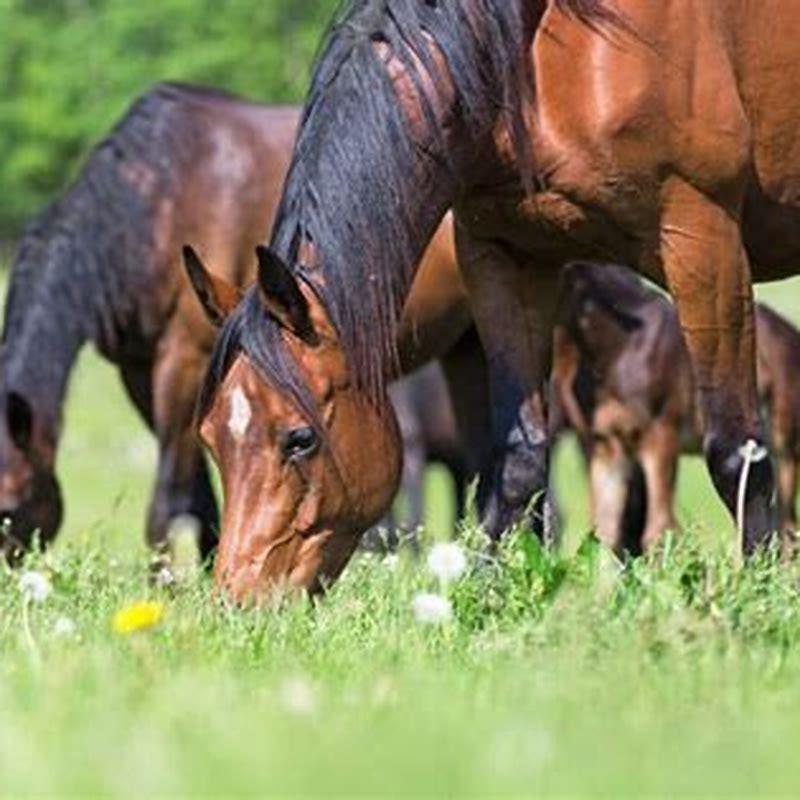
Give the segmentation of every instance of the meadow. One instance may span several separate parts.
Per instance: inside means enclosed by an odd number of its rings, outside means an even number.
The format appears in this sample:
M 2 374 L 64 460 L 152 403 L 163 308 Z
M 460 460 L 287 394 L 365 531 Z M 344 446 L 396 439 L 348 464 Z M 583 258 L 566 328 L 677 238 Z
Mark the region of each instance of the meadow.
M 557 484 L 568 527 L 560 554 L 544 553 L 524 531 L 508 536 L 500 552 L 489 558 L 472 519 L 460 524 L 457 534 L 467 554 L 467 573 L 445 586 L 421 562 L 361 555 L 321 603 L 290 599 L 280 609 L 240 610 L 218 601 L 205 574 L 188 573 L 180 585 L 159 589 L 149 586 L 142 527 L 155 456 L 155 445 L 123 397 L 114 370 L 87 351 L 74 373 L 59 464 L 68 508 L 63 534 L 48 554 L 32 556 L 24 568 L 46 576 L 52 591 L 40 600 L 20 588 L 22 571 L 0 571 L 0 793 L 128 797 L 204 795 L 336 795 L 749 796 L 798 796 L 800 776 L 794 756 L 800 736 L 800 604 L 796 571 L 765 557 L 741 570 L 733 557 L 733 528 L 711 489 L 700 460 L 687 457 L 681 466 L 679 504 L 685 531 L 648 559 L 620 565 L 589 536 L 585 477 L 573 444 L 566 442 L 557 453 Z M 444 474 L 431 471 L 426 543 L 453 535 Z M 116 612 L 144 599 L 156 602 L 160 620 L 127 634 L 113 624 Z M 421 592 L 439 592 L 452 602 L 453 619 L 425 624 L 414 615 L 414 598 Z M 800 311 L 800 286 L 784 283 L 761 293 L 784 312 Z

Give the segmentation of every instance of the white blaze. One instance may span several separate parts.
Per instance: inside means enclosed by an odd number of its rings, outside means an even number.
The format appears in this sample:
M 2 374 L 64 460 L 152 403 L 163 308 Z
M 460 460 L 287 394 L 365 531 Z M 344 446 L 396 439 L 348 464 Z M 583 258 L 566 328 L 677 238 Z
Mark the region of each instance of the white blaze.
M 238 439 L 243 437 L 247 429 L 252 416 L 251 407 L 244 393 L 241 388 L 237 386 L 233 391 L 231 403 L 231 412 L 229 420 L 229 428 L 234 437 Z

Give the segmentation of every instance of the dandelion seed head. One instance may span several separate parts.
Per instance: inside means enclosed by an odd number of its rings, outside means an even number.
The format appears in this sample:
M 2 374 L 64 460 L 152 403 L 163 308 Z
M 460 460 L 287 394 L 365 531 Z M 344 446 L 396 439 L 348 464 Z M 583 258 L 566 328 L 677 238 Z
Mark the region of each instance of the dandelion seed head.
M 453 615 L 452 606 L 449 600 L 441 595 L 430 593 L 419 593 L 414 597 L 412 605 L 414 614 L 417 621 L 423 624 L 441 624 L 450 621 Z
M 52 591 L 52 586 L 49 580 L 44 574 L 34 571 L 26 571 L 21 574 L 19 581 L 19 589 L 25 599 L 37 603 L 42 603 L 48 598 Z
M 443 583 L 453 582 L 462 576 L 467 566 L 467 560 L 463 549 L 460 545 L 450 542 L 442 542 L 434 545 L 428 554 L 427 563 L 429 570 Z

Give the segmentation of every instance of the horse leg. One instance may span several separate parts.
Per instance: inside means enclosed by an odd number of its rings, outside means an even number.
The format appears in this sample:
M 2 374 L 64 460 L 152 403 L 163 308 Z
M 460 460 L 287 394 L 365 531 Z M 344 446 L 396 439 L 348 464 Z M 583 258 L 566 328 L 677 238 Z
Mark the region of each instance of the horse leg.
M 153 418 L 159 446 L 159 459 L 156 482 L 148 517 L 147 539 L 157 556 L 166 556 L 170 524 L 179 516 L 189 515 L 199 522 L 199 547 L 204 562 L 216 547 L 219 521 L 216 502 L 206 462 L 193 428 L 194 409 L 199 385 L 205 370 L 206 358 L 191 342 L 188 334 L 168 333 L 160 342 L 154 372 Z
M 399 491 L 405 498 L 408 508 L 407 518 L 398 526 L 395 519 L 393 528 L 389 532 L 391 550 L 396 548 L 403 528 L 408 531 L 411 547 L 417 553 L 419 549 L 419 529 L 424 523 L 424 478 L 428 455 L 423 433 L 423 426 L 419 417 L 420 411 L 415 403 L 411 383 L 402 380 L 390 388 L 390 396 L 395 409 L 403 445 L 403 467 Z
M 446 382 L 456 424 L 456 428 L 462 451 L 461 463 L 450 465 L 455 483 L 456 501 L 456 519 L 460 520 L 464 515 L 466 508 L 466 491 L 469 481 L 486 469 L 491 451 L 491 422 L 489 396 L 489 378 L 486 360 L 477 331 L 473 327 L 468 330 L 448 353 L 440 359 L 443 373 Z
M 755 361 L 755 320 L 749 265 L 742 243 L 737 215 L 679 179 L 675 179 L 665 191 L 661 231 L 661 253 L 667 282 L 673 295 L 694 371 L 704 429 L 703 447 L 714 486 L 732 514 L 736 515 L 739 487 L 750 440 L 763 447 L 764 440 L 757 408 Z M 749 466 L 749 476 L 744 496 L 743 547 L 746 554 L 751 554 L 775 533 L 772 510 L 773 476 L 770 460 L 760 446 Z
M 680 433 L 675 424 L 663 419 L 656 419 L 646 432 L 640 445 L 640 458 L 647 488 L 648 502 L 642 544 L 645 550 L 652 548 L 662 537 L 667 530 L 677 530 L 677 523 L 674 514 L 674 495 L 678 461 L 680 450 Z
M 609 436 L 598 440 L 593 443 L 589 460 L 589 475 L 592 515 L 595 534 L 600 540 L 620 555 L 627 547 L 636 555 L 639 549 L 636 536 L 626 535 L 625 516 L 630 502 L 641 498 L 630 495 L 637 487 L 634 472 L 635 466 L 617 437 Z
M 553 322 L 558 286 L 558 269 L 543 269 L 524 262 L 500 243 L 475 239 L 459 225 L 457 229 L 459 260 L 473 314 L 487 359 L 492 413 L 492 447 L 490 464 L 480 477 L 477 500 L 484 527 L 491 539 L 497 540 L 505 529 L 522 520 L 528 511 L 532 511 L 532 527 L 539 536 L 544 534 L 548 488 L 549 458 L 547 419 L 547 384 L 549 376 Z

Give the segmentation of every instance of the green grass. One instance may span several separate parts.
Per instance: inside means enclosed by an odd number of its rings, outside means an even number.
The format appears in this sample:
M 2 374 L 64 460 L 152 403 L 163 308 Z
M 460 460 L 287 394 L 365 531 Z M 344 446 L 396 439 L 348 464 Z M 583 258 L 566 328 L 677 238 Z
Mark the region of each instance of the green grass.
M 416 592 L 439 590 L 425 567 L 402 559 L 395 569 L 372 555 L 357 559 L 327 598 L 313 609 L 304 601 L 287 602 L 281 610 L 236 611 L 215 600 L 208 579 L 200 575 L 178 591 L 158 591 L 148 587 L 142 529 L 155 448 L 125 400 L 112 370 L 88 353 L 75 373 L 59 465 L 67 500 L 66 528 L 56 547 L 27 566 L 49 574 L 54 590 L 43 604 L 23 603 L 16 573 L 0 572 L 0 792 L 5 794 L 108 795 L 355 794 L 636 796 L 797 795 L 800 785 L 794 754 L 800 737 L 800 608 L 796 573 L 766 560 L 738 572 L 731 563 L 731 528 L 696 458 L 682 465 L 679 504 L 688 533 L 653 558 L 619 568 L 585 536 L 588 518 L 584 476 L 574 448 L 568 444 L 557 455 L 557 483 L 569 525 L 564 557 L 544 554 L 525 536 L 509 537 L 497 558 L 488 560 L 471 525 L 462 534 L 469 553 L 469 573 L 448 590 L 455 619 L 439 627 L 417 623 L 411 605 Z M 161 624 L 128 638 L 115 633 L 110 622 L 117 609 L 149 596 L 165 603 Z M 448 505 L 442 473 L 431 479 L 431 531 L 447 534 Z M 76 624 L 75 636 L 57 634 L 62 617 Z M 797 290 L 778 292 L 786 310 Z

